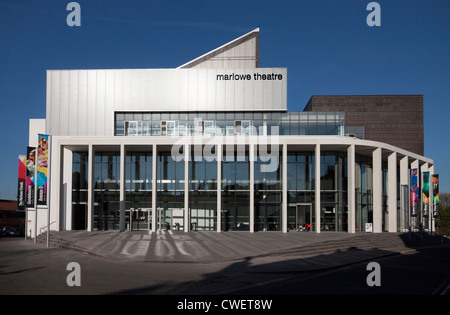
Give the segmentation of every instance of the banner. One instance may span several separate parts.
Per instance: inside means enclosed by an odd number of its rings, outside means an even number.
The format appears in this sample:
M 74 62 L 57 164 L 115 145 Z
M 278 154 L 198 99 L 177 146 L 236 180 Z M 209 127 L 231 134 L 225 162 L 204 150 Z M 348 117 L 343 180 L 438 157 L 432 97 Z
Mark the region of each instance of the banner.
M 47 191 L 48 175 L 47 177 L 48 171 L 48 155 L 49 149 L 48 151 L 49 146 L 48 141 L 49 135 L 39 134 L 38 137 L 38 147 L 37 170 L 37 205 L 47 205 Z
M 35 182 L 36 160 L 36 148 L 32 147 L 27 147 L 27 154 L 26 177 L 26 207 L 34 207 L 35 203 L 34 197 L 35 191 Z
M 428 217 L 429 215 L 429 207 L 430 203 L 429 196 L 429 172 L 423 172 L 423 185 L 422 189 L 423 197 L 423 213 L 424 217 Z
M 438 174 L 434 174 L 432 178 L 432 182 L 433 200 L 433 217 L 435 217 L 435 218 L 439 216 L 439 176 Z
M 26 162 L 27 160 L 25 155 L 19 155 L 18 160 L 18 189 L 17 198 L 18 206 L 18 210 L 25 210 L 25 205 L 26 205 L 25 201 L 26 191 Z
M 411 177 L 410 180 L 411 200 L 410 199 L 411 215 L 414 217 L 418 215 L 419 189 L 418 182 L 418 178 L 417 173 L 418 175 L 418 170 L 416 169 L 411 169 L 410 172 Z

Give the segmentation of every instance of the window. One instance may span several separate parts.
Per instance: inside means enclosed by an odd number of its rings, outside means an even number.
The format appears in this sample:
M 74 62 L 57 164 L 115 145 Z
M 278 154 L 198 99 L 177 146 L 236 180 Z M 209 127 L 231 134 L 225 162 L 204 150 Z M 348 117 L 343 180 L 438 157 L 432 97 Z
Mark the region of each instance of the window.
M 178 121 L 174 121 L 170 120 L 164 121 L 165 120 L 161 121 L 161 135 L 164 136 L 177 136 L 178 134 Z
M 252 125 L 252 121 L 246 120 L 245 120 L 241 122 L 242 134 L 245 135 L 252 135 L 252 129 L 251 131 Z
M 136 136 L 140 135 L 140 122 L 136 121 L 125 121 L 125 125 L 126 135 L 129 136 Z
M 248 120 L 236 120 L 235 123 L 235 134 L 240 135 L 252 135 L 252 121 Z
M 177 121 L 167 121 L 167 136 L 176 136 L 177 134 Z
M 204 130 L 204 121 L 201 119 L 196 119 L 195 122 L 195 135 L 202 135 Z
M 143 121 L 142 131 L 142 135 L 145 136 L 151 136 L 151 122 L 147 121 L 145 121 L 144 123 Z
M 205 121 L 204 124 L 204 135 L 207 136 L 213 136 L 214 134 L 215 125 L 215 121 Z

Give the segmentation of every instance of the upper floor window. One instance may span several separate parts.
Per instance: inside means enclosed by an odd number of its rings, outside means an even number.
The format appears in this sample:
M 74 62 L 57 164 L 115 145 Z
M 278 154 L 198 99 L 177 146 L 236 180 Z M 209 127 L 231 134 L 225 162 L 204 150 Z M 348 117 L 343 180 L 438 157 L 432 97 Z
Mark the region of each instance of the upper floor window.
M 128 136 L 137 136 L 141 135 L 141 122 L 139 121 L 125 121 L 125 134 Z
M 244 135 L 248 136 L 253 134 L 252 131 L 252 125 L 253 125 L 251 120 L 236 120 L 235 123 L 235 134 L 238 135 Z
M 172 120 L 164 120 L 162 121 L 161 122 L 161 135 L 164 136 L 178 136 L 178 121 Z

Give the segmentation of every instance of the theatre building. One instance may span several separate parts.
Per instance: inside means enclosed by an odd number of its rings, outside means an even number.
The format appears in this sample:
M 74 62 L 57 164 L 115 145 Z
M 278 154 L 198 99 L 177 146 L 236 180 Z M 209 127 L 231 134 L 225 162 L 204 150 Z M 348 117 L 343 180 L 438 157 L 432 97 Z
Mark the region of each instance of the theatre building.
M 433 160 L 424 156 L 423 95 L 313 96 L 307 104 L 292 104 L 304 111 L 287 111 L 287 94 L 288 72 L 286 68 L 259 68 L 259 28 L 250 32 L 175 69 L 51 70 L 47 71 L 45 119 L 31 119 L 29 145 L 37 147 L 38 133 L 50 135 L 50 151 L 48 193 L 48 206 L 38 206 L 37 232 L 46 231 L 47 222 L 46 215 L 50 207 L 50 230 L 136 230 L 224 231 L 241 230 L 250 232 L 269 231 L 311 231 L 315 233 L 330 231 L 354 232 L 399 232 L 408 228 L 409 215 L 403 206 L 402 194 L 409 196 L 410 169 L 433 174 Z M 428 227 L 428 220 L 420 215 L 415 218 Z M 27 219 L 34 221 L 34 212 L 29 211 Z M 31 223 L 26 231 L 35 230 Z

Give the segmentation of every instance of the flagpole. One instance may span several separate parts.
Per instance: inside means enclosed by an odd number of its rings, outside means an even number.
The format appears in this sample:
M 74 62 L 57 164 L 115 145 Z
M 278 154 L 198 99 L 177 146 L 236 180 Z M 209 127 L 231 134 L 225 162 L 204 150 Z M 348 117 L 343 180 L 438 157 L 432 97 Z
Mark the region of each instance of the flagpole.
M 35 153 L 35 165 L 34 184 L 34 200 L 33 200 L 35 212 L 35 230 L 34 244 L 37 244 L 37 222 L 38 218 L 37 195 L 37 170 L 38 166 L 37 162 L 38 154 L 38 146 L 36 146 Z
M 48 137 L 49 138 L 48 145 L 48 151 L 47 180 L 47 247 L 49 247 L 50 233 L 50 186 L 51 162 L 50 164 L 51 159 L 51 155 L 52 149 L 51 151 L 52 142 L 52 138 L 50 134 Z

